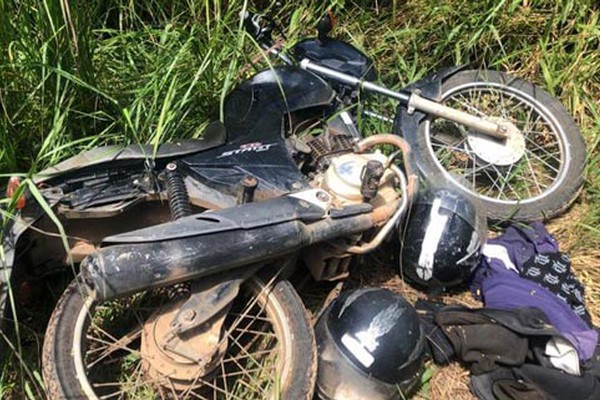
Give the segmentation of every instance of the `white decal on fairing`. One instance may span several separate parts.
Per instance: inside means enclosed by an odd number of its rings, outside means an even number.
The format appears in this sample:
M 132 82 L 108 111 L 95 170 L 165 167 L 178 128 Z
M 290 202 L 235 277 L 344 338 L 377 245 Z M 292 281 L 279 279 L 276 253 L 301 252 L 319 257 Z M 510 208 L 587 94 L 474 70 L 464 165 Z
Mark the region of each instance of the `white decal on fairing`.
M 256 142 L 250 143 L 243 144 L 237 149 L 223 152 L 222 154 L 216 157 L 217 158 L 229 157 L 230 156 L 248 152 L 261 152 L 268 151 L 272 147 L 277 145 L 277 143 L 264 144 L 260 142 Z

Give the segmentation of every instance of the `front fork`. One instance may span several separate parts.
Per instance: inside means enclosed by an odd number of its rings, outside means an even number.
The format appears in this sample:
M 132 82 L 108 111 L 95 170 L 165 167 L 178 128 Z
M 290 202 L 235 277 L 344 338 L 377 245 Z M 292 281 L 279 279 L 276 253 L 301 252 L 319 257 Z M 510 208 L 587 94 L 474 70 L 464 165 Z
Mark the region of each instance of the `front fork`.
M 416 110 L 432 115 L 465 125 L 476 131 L 494 138 L 502 140 L 508 137 L 509 125 L 502 123 L 498 123 L 475 116 L 466 112 L 455 109 L 425 98 L 420 95 L 418 91 L 408 92 L 397 92 L 369 81 L 365 81 L 355 77 L 315 63 L 305 59 L 300 62 L 300 67 L 321 76 L 341 82 L 369 92 L 377 93 L 397 100 L 406 106 L 410 115 Z

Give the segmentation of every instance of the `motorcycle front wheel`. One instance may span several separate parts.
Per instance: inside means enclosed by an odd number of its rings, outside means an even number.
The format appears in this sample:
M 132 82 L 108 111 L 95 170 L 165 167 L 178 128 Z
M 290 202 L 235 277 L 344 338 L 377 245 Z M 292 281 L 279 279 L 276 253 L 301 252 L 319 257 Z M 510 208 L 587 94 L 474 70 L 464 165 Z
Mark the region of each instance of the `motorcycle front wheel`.
M 148 337 L 169 325 L 150 324 L 160 310 L 173 302 L 163 291 L 154 290 L 98 304 L 92 298 L 82 294 L 84 288 L 76 281 L 71 284 L 60 299 L 48 326 L 44 346 L 43 374 L 50 399 L 263 399 L 311 399 L 316 375 L 316 351 L 313 332 L 307 318 L 305 309 L 294 289 L 287 281 L 265 282 L 262 278 L 252 277 L 241 286 L 239 294 L 229 309 L 223 325 L 224 332 L 222 341 L 226 343 L 213 358 L 212 366 L 199 373 L 198 366 L 185 361 L 186 354 L 168 352 L 165 346 L 148 346 Z M 188 343 L 203 344 L 210 340 L 192 338 Z
M 577 126 L 560 102 L 532 83 L 496 71 L 471 70 L 459 72 L 447 79 L 442 86 L 441 100 L 446 105 L 497 122 L 509 122 L 508 140 L 500 141 L 471 130 L 463 125 L 439 118 L 426 118 L 419 126 L 416 143 L 412 143 L 419 167 L 425 179 L 441 175 L 444 180 L 453 184 L 468 197 L 478 198 L 486 209 L 488 218 L 495 221 L 511 220 L 528 221 L 551 218 L 560 214 L 575 200 L 582 186 L 586 154 L 585 144 Z M 396 133 L 400 133 L 399 124 L 395 124 Z

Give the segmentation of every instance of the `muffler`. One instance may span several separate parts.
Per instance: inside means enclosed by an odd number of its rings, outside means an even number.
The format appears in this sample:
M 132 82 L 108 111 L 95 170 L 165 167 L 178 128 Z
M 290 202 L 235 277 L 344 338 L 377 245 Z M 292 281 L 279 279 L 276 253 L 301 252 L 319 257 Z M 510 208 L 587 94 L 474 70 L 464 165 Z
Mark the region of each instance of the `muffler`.
M 370 205 L 366 204 L 328 212 L 328 193 L 315 189 L 293 195 L 258 203 L 252 203 L 215 212 L 208 212 L 187 217 L 168 223 L 106 239 L 109 244 L 118 243 L 100 249 L 81 262 L 81 275 L 98 300 L 107 300 L 141 291 L 182 282 L 283 256 L 308 245 L 338 237 L 365 231 L 388 218 L 394 211 L 397 204 L 384 207 L 374 211 Z

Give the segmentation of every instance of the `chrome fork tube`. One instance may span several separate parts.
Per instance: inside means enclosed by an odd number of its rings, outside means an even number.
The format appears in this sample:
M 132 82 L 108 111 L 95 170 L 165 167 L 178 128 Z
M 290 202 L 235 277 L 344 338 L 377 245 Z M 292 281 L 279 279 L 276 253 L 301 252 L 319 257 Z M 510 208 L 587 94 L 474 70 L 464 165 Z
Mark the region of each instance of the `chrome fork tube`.
M 398 100 L 403 104 L 407 105 L 409 112 L 416 110 L 447 119 L 467 126 L 480 133 L 499 139 L 507 139 L 508 127 L 504 124 L 499 124 L 441 104 L 437 102 L 421 97 L 418 93 L 397 92 L 369 81 L 365 81 L 344 73 L 314 63 L 307 59 L 303 59 L 300 64 L 300 67 L 321 76 L 354 86 L 366 91 L 376 93 Z

